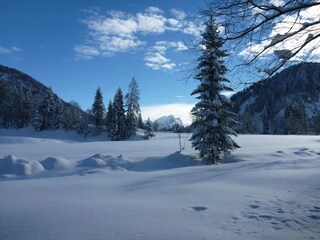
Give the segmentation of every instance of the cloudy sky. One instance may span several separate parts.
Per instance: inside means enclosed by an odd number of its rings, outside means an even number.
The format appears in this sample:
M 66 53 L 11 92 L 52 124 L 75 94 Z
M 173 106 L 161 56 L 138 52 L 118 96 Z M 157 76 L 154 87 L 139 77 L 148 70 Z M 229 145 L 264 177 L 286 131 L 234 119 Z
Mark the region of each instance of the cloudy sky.
M 188 80 L 192 69 L 195 65 L 196 53 L 192 48 L 199 38 L 201 30 L 201 25 L 195 15 L 206 6 L 206 0 L 134 0 L 119 0 L 115 1 L 103 0 L 79 0 L 75 1 L 51 0 L 31 0 L 27 1 L 15 0 L 1 0 L 0 15 L 0 64 L 18 69 L 33 77 L 48 86 L 52 87 L 53 91 L 66 101 L 77 101 L 85 110 L 91 107 L 96 89 L 100 86 L 103 92 L 106 106 L 120 86 L 125 93 L 131 80 L 134 76 L 140 85 L 142 111 L 144 119 L 149 118 L 154 119 L 163 115 L 173 114 L 182 118 L 185 123 L 190 122 L 189 112 L 196 100 L 190 94 L 197 84 L 192 78 Z M 287 30 L 287 27 L 279 26 L 268 33 L 271 37 Z M 318 17 L 318 9 L 312 9 L 305 13 L 306 19 L 314 15 Z M 233 57 L 247 55 L 246 50 L 251 49 L 247 47 L 237 54 L 233 53 Z M 254 48 L 259 49 L 259 45 L 255 43 Z M 281 21 L 282 26 L 287 21 Z
M 66 101 L 76 100 L 85 110 L 91 106 L 96 89 L 100 86 L 103 92 L 106 106 L 119 86 L 125 93 L 132 77 L 136 78 L 140 87 L 142 108 L 145 112 L 144 118 L 167 114 L 175 114 L 185 119 L 188 117 L 188 112 L 195 100 L 189 96 L 196 84 L 192 79 L 186 80 L 195 64 L 195 53 L 190 48 L 198 38 L 201 30 L 198 20 L 194 16 L 200 8 L 205 7 L 205 1 L 183 0 L 168 1 L 126 0 L 108 1 L 104 0 L 98 1 L 81 0 L 75 1 L 36 1 L 2 0 L 0 11 L 0 64 L 18 69 L 33 77 L 51 88 Z

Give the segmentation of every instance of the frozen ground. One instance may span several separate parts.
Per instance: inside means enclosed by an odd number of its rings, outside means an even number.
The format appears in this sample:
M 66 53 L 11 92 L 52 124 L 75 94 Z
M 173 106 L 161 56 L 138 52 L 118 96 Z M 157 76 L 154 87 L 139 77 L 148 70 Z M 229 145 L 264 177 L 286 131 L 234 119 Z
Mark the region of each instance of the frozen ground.
M 270 136 L 248 135 L 239 136 L 236 141 L 243 147 L 238 150 L 224 163 L 217 166 L 200 165 L 188 141 L 182 154 L 177 153 L 179 143 L 175 134 L 158 134 L 154 140 L 118 142 L 102 141 L 103 137 L 86 140 L 71 133 L 55 132 L 35 133 L 28 130 L 12 131 L 0 129 L 0 240 L 72 240 L 155 239 L 281 239 L 320 239 L 320 136 Z

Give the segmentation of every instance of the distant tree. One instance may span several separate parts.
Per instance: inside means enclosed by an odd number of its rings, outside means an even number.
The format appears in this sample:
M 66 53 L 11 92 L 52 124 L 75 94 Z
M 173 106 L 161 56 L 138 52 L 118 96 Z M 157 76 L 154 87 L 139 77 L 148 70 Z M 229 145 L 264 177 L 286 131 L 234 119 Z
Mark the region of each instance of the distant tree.
M 114 129 L 115 122 L 114 117 L 114 113 L 113 104 L 111 100 L 110 99 L 108 106 L 106 116 L 106 128 L 107 132 L 109 135 L 110 137 L 112 134 L 112 132 Z
M 62 101 L 56 97 L 55 96 L 55 101 L 53 111 L 52 127 L 55 129 L 58 129 L 63 127 L 64 116 L 62 115 L 66 114 L 64 112 L 64 108 L 62 104 Z
M 116 93 L 114 97 L 113 105 L 114 123 L 113 129 L 111 135 L 111 139 L 115 141 L 120 141 L 125 140 L 128 135 L 126 131 L 126 122 L 125 113 L 122 90 L 119 88 Z
M 310 128 L 310 132 L 315 134 L 318 135 L 320 134 L 320 106 L 316 103 L 318 103 L 320 99 L 318 97 L 318 100 L 312 102 L 307 105 L 307 111 L 311 113 L 311 117 L 309 126 Z
M 151 120 L 148 117 L 147 123 L 146 121 L 145 128 L 144 139 L 147 140 L 148 140 L 155 136 L 153 132 L 153 129 Z
M 191 139 L 193 147 L 200 152 L 200 157 L 210 161 L 215 164 L 223 158 L 229 152 L 239 147 L 237 143 L 231 138 L 231 135 L 237 135 L 233 128 L 237 123 L 234 119 L 236 115 L 228 110 L 232 105 L 230 99 L 220 93 L 223 91 L 232 91 L 232 89 L 224 84 L 229 81 L 224 76 L 227 70 L 223 63 L 223 58 L 228 55 L 221 48 L 223 41 L 219 36 L 218 28 L 213 18 L 209 18 L 205 25 L 205 30 L 202 34 L 202 39 L 200 43 L 202 47 L 201 54 L 198 60 L 198 64 L 195 70 L 195 79 L 200 81 L 198 87 L 193 91 L 191 95 L 197 95 L 198 102 L 191 111 L 194 118 L 192 123 L 193 133 Z
M 272 75 L 285 65 L 295 61 L 305 61 L 317 55 L 320 47 L 319 34 L 320 21 L 318 15 L 320 3 L 318 0 L 296 0 L 274 1 L 248 0 L 211 0 L 208 9 L 203 12 L 206 16 L 218 19 L 222 29 L 221 33 L 224 43 L 228 43 L 232 46 L 234 51 L 245 57 L 244 61 L 236 66 L 243 67 L 250 67 L 254 72 L 262 77 Z M 248 68 L 246 68 L 246 73 L 248 72 Z
M 262 126 L 262 133 L 265 134 L 269 134 L 270 132 L 270 122 L 269 124 L 270 118 L 269 111 L 267 107 L 265 105 L 261 114 Z
M 100 87 L 99 87 L 96 92 L 93 105 L 92 106 L 92 113 L 94 117 L 94 121 L 96 128 L 96 132 L 97 134 L 101 134 L 104 121 L 105 113 L 105 107 L 103 101 L 103 96 Z
M 144 128 L 144 126 L 141 113 L 139 113 L 138 120 L 138 127 L 142 129 Z
M 61 125 L 61 116 L 62 112 L 60 110 L 61 106 L 61 102 L 59 101 L 58 100 L 57 96 L 53 93 L 51 89 L 48 90 L 50 91 L 47 91 L 46 95 L 43 100 L 38 106 L 35 114 L 33 126 L 34 126 L 35 130 L 40 131 L 48 129 L 56 129 L 60 127 Z
M 83 113 L 80 106 L 77 102 L 73 101 L 69 102 L 71 103 L 67 103 L 66 107 L 64 107 L 63 112 L 63 119 L 62 117 L 63 128 L 67 130 L 75 130 L 79 133 L 84 134 L 86 133 L 87 129 L 88 122 Z
M 307 116 L 305 112 L 305 105 L 301 102 L 296 102 L 294 103 L 288 103 L 285 109 L 284 114 L 283 121 L 282 130 L 284 134 L 300 134 L 307 133 L 308 127 L 308 123 Z
M 238 127 L 242 130 L 240 130 L 241 133 L 250 134 L 255 134 L 259 133 L 259 124 L 257 115 L 252 113 L 250 110 L 250 109 L 247 105 L 241 117 L 241 125 Z
M 138 128 L 139 120 L 139 114 L 141 114 L 140 109 L 139 101 L 140 99 L 138 86 L 137 82 L 134 77 L 133 79 L 132 77 L 131 83 L 130 81 L 128 92 L 125 97 L 126 115 L 126 124 L 128 137 L 134 136 L 135 135 Z

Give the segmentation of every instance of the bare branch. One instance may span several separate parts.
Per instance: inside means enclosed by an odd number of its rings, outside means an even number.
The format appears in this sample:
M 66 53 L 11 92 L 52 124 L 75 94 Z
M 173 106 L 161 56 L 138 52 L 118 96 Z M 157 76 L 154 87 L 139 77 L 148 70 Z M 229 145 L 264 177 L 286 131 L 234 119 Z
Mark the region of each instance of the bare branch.
M 223 33 L 224 42 L 225 46 L 232 47 L 233 51 L 244 60 L 232 68 L 232 72 L 239 67 L 248 67 L 257 71 L 258 75 L 267 74 L 269 77 L 286 65 L 301 59 L 305 60 L 313 56 L 312 52 L 320 55 L 318 39 L 320 32 L 320 21 L 319 17 L 320 5 L 320 0 L 308 0 L 304 1 L 294 0 L 287 0 L 280 4 L 273 4 L 268 1 L 252 0 L 212 0 L 207 9 L 201 13 L 207 17 L 209 16 L 215 18 L 221 25 L 224 29 Z M 308 14 L 312 10 L 314 15 L 312 19 Z

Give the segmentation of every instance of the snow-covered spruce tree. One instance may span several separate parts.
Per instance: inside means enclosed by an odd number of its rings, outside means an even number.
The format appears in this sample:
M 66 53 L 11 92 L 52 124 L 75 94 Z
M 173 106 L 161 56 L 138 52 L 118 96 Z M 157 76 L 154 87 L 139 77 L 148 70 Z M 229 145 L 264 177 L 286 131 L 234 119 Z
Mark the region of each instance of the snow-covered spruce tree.
M 114 115 L 113 104 L 111 100 L 110 99 L 108 106 L 106 114 L 106 128 L 107 132 L 109 135 L 110 137 L 112 134 L 112 132 L 114 128 Z
M 34 125 L 35 130 L 40 131 L 48 129 L 55 129 L 60 127 L 60 120 L 62 112 L 59 109 L 61 108 L 60 103 L 61 105 L 60 101 L 57 100 L 57 95 L 56 97 L 50 88 L 43 100 L 38 106 L 35 113 L 33 127 Z
M 100 87 L 99 87 L 96 92 L 93 105 L 92 106 L 92 113 L 94 117 L 94 121 L 96 129 L 96 133 L 99 134 L 101 134 L 104 120 L 105 112 L 105 107 L 103 101 L 103 96 Z
M 111 139 L 114 141 L 120 141 L 125 140 L 127 136 L 126 127 L 125 117 L 125 113 L 122 90 L 119 88 L 116 93 L 114 97 L 113 105 L 114 123 L 114 124 L 111 135 Z
M 151 120 L 148 117 L 147 123 L 146 121 L 145 128 L 144 139 L 147 140 L 148 140 L 155 136 L 153 132 L 153 129 Z
M 134 77 L 133 77 L 129 85 L 128 93 L 127 93 L 125 97 L 126 115 L 126 124 L 128 137 L 131 137 L 135 135 L 138 128 L 139 120 L 140 108 L 139 101 L 140 99 L 138 86 L 137 82 Z
M 237 116 L 228 110 L 232 104 L 229 98 L 221 94 L 221 91 L 231 91 L 232 89 L 224 84 L 229 81 L 223 76 L 228 72 L 224 65 L 223 58 L 227 55 L 226 51 L 221 49 L 222 44 L 222 40 L 219 36 L 218 28 L 214 19 L 210 18 L 206 23 L 205 31 L 202 34 L 202 39 L 200 43 L 201 48 L 201 56 L 197 59 L 198 64 L 195 70 L 195 79 L 199 80 L 200 84 L 190 95 L 196 95 L 199 101 L 192 110 L 192 114 L 194 118 L 191 126 L 193 130 L 191 139 L 193 147 L 200 152 L 200 157 L 215 164 L 223 159 L 226 154 L 240 146 L 231 138 L 231 134 L 236 136 L 236 132 L 232 129 L 238 122 L 233 119 Z
M 144 126 L 141 113 L 139 113 L 138 120 L 138 127 L 142 129 L 144 128 Z

